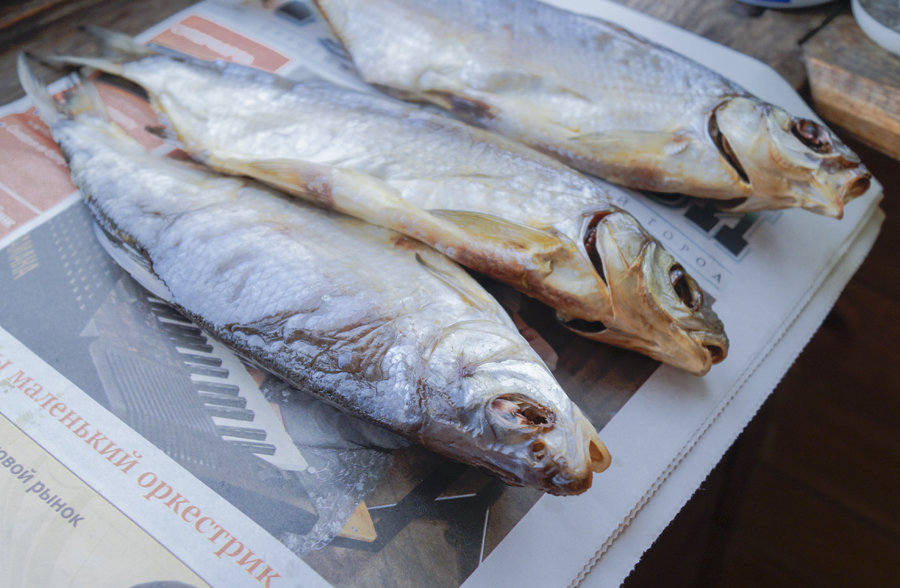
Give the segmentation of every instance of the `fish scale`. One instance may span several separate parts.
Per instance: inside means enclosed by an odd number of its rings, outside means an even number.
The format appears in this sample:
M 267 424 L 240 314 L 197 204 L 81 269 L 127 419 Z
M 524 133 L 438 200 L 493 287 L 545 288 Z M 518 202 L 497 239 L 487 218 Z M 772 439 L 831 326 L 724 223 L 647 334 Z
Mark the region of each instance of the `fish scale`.
M 840 219 L 845 204 L 868 190 L 872 177 L 856 155 L 823 125 L 794 116 L 749 94 L 746 90 L 710 69 L 603 20 L 584 16 L 531 0 L 315 0 L 319 8 L 351 58 L 364 82 L 404 99 L 432 103 L 476 123 L 549 154 L 581 170 L 632 188 L 712 198 L 733 213 L 797 207 Z
M 319 80 L 292 81 L 241 66 L 161 54 L 109 31 L 94 31 L 117 56 L 104 58 L 66 56 L 50 58 L 54 62 L 87 65 L 125 78 L 143 87 L 182 147 L 196 159 L 222 172 L 253 177 L 317 204 L 402 233 L 427 244 L 469 268 L 506 283 L 554 308 L 565 325 L 582 336 L 636 350 L 699 375 L 726 356 L 728 345 L 723 326 L 696 284 L 676 261 L 630 214 L 612 205 L 606 186 L 528 147 L 445 116 L 383 96 L 357 92 Z
M 608 467 L 611 458 L 593 426 L 567 396 L 497 302 L 459 266 L 427 247 L 386 229 L 302 203 L 246 179 L 220 176 L 194 165 L 148 154 L 119 128 L 101 118 L 87 91 L 76 87 L 65 104 L 56 104 L 20 57 L 19 77 L 67 158 L 71 175 L 94 217 L 106 232 L 142 253 L 166 297 L 195 322 L 237 352 L 299 388 L 412 439 L 439 453 L 489 471 L 507 482 L 561 495 L 581 493 L 591 485 L 592 474 Z

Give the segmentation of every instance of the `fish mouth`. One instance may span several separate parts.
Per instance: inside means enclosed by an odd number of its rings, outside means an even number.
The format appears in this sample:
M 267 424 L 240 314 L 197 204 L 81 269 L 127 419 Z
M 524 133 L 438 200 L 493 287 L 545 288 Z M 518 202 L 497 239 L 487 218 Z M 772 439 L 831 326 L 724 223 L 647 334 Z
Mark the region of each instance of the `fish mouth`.
M 728 354 L 729 346 L 728 338 L 723 333 L 695 332 L 688 335 L 695 343 L 699 353 L 696 354 L 698 359 L 699 371 L 706 373 L 711 367 L 725 360 Z
M 709 353 L 710 365 L 714 365 L 722 362 L 727 357 L 728 351 L 727 341 L 724 342 L 720 341 L 699 341 L 700 345 Z
M 839 198 L 840 206 L 835 208 L 834 218 L 842 218 L 844 205 L 852 200 L 861 196 L 867 192 L 871 185 L 871 173 L 863 168 L 862 173 L 844 183 L 839 192 Z
M 599 321 L 586 321 L 577 319 L 567 320 L 560 319 L 560 323 L 567 329 L 584 338 L 633 350 L 666 364 L 683 370 L 697 376 L 702 376 L 709 372 L 712 366 L 723 362 L 728 356 L 729 342 L 724 332 L 719 333 L 703 331 L 689 332 L 682 334 L 680 343 L 669 345 L 662 345 L 656 341 L 631 335 L 608 327 Z
M 611 455 L 604 443 L 600 440 L 593 428 L 585 419 L 586 428 L 591 430 L 584 433 L 591 438 L 586 441 L 586 455 L 574 463 L 569 463 L 563 456 L 548 461 L 547 465 L 540 469 L 541 480 L 540 484 L 547 493 L 560 496 L 567 496 L 580 494 L 592 487 L 593 473 L 600 473 L 606 470 L 611 464 Z M 543 447 L 543 441 L 539 440 L 532 443 L 532 449 L 536 446 Z
M 871 174 L 865 167 L 858 163 L 845 171 L 836 172 L 826 171 L 838 167 L 848 168 L 843 157 L 837 155 L 831 160 L 825 161 L 822 166 L 823 172 L 814 174 L 820 182 L 811 182 L 808 190 L 809 194 L 806 198 L 798 199 L 802 208 L 821 215 L 837 219 L 843 218 L 845 204 L 861 196 L 867 192 L 871 185 L 872 178 Z
M 592 484 L 593 473 L 599 473 L 607 469 L 611 463 L 610 453 L 592 425 L 574 405 L 560 414 L 525 394 L 507 392 L 495 396 L 486 406 L 486 416 L 497 438 L 505 444 L 515 446 L 513 462 L 519 467 L 500 467 L 501 462 L 508 461 L 502 453 L 487 461 L 494 461 L 493 467 L 487 466 L 508 483 L 537 488 L 554 495 L 575 495 L 586 491 Z

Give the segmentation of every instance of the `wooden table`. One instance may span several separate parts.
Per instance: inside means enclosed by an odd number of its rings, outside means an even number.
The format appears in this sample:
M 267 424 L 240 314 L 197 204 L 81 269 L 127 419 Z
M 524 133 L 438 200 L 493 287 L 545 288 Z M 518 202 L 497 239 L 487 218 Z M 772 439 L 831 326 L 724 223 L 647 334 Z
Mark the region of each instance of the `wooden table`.
M 626 582 L 627 587 L 674 586 L 884 586 L 894 584 L 900 575 L 900 381 L 900 208 L 897 202 L 900 173 L 900 60 L 871 42 L 855 23 L 847 1 L 794 12 L 755 9 L 726 0 L 690 1 L 621 0 L 626 4 L 756 57 L 783 75 L 861 156 L 886 189 L 882 208 L 888 216 L 872 252 L 840 297 L 829 316 L 758 415 L 676 519 L 648 551 Z
M 856 26 L 846 1 L 793 12 L 757 9 L 729 0 L 618 0 L 625 4 L 734 48 L 769 64 L 799 90 L 859 153 L 885 186 L 886 224 L 870 256 L 843 293 L 828 318 L 757 417 L 681 513 L 657 541 L 626 582 L 628 586 L 761 585 L 887 585 L 900 576 L 900 509 L 896 508 L 900 479 L 900 348 L 900 228 L 898 198 L 900 143 L 900 61 L 871 43 Z M 134 34 L 192 3 L 188 0 L 148 2 L 104 0 L 31 0 L 0 8 L 0 104 L 22 96 L 15 74 L 15 54 L 19 51 L 85 51 L 86 37 L 76 31 L 79 25 L 94 24 Z

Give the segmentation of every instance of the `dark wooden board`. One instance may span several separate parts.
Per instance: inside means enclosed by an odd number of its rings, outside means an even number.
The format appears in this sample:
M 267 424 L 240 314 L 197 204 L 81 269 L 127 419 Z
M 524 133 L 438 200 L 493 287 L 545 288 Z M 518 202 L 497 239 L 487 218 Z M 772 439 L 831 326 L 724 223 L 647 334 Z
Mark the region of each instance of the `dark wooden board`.
M 16 72 L 16 58 L 18 53 L 25 50 L 36 53 L 86 53 L 95 46 L 90 36 L 79 30 L 81 26 L 92 25 L 100 26 L 129 34 L 136 34 L 194 3 L 194 0 L 162 0 L 150 2 L 142 0 L 126 2 L 118 0 L 73 0 L 66 2 L 49 1 L 43 2 L 31 2 L 36 10 L 26 15 L 16 13 L 16 7 L 7 2 L 0 7 L 0 23 L 6 23 L 7 27 L 0 27 L 0 104 L 5 104 L 23 96 Z
M 851 15 L 842 15 L 803 46 L 803 57 L 809 77 L 809 84 L 814 107 L 823 117 L 868 144 L 895 158 L 900 158 L 900 58 L 886 51 L 871 41 L 859 27 Z
M 764 10 L 738 3 L 734 0 L 685 0 L 661 2 L 657 0 L 615 0 L 619 3 L 659 19 L 673 24 L 751 56 L 771 66 L 795 88 L 800 88 L 805 84 L 806 76 L 800 59 L 801 53 L 800 43 L 829 21 L 837 11 L 842 9 L 840 5 L 823 5 L 807 9 L 787 11 Z
M 628 578 L 626 588 L 656 587 L 664 576 L 667 586 L 880 586 L 900 572 L 900 511 L 897 500 L 900 484 L 900 271 L 900 207 L 895 186 L 900 182 L 900 166 L 896 160 L 863 145 L 850 143 L 888 188 L 882 205 L 887 217 L 875 246 L 822 325 L 750 426 Z

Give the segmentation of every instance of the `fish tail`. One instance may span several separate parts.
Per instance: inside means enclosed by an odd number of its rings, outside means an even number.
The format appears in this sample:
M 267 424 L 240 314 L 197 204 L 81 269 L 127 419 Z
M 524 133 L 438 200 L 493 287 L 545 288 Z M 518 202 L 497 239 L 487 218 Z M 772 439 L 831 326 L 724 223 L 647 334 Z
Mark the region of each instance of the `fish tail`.
M 72 67 L 77 68 L 81 67 L 104 72 L 115 75 L 121 75 L 121 61 L 103 57 L 90 57 L 70 55 L 40 55 L 33 58 L 47 65 L 54 67 Z
M 17 58 L 17 71 L 20 82 L 26 94 L 32 101 L 42 119 L 50 126 L 62 118 L 71 118 L 72 115 L 64 105 L 58 101 L 50 94 L 42 80 L 37 77 L 29 63 L 29 59 L 36 59 L 25 53 L 20 53 Z
M 116 75 L 122 75 L 122 64 L 138 60 L 145 57 L 158 54 L 158 52 L 139 43 L 127 35 L 99 27 L 93 26 L 84 26 L 83 30 L 96 38 L 100 43 L 102 55 L 98 57 L 92 57 L 72 55 L 47 55 L 35 56 L 36 59 L 50 66 L 59 67 L 85 67 Z
M 62 119 L 70 119 L 83 114 L 90 114 L 105 121 L 109 119 L 96 88 L 92 83 L 84 81 L 71 88 L 64 93 L 63 100 L 59 100 L 51 95 L 43 81 L 38 78 L 28 60 L 42 61 L 42 59 L 25 53 L 19 53 L 17 60 L 17 71 L 20 82 L 27 95 L 33 102 L 43 120 L 51 127 L 58 121 Z
M 116 63 L 123 63 L 158 54 L 158 52 L 138 42 L 133 38 L 127 35 L 100 27 L 88 25 L 82 29 L 97 39 L 100 43 L 105 56 L 110 60 Z

